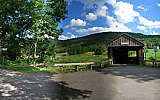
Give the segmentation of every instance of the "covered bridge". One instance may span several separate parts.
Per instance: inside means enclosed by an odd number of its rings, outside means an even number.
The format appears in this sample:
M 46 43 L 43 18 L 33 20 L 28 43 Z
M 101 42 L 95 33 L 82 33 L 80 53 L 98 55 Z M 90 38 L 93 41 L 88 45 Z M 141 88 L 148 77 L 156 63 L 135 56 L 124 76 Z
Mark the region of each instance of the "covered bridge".
M 108 58 L 111 64 L 143 64 L 143 58 L 144 58 L 143 54 L 143 50 L 144 44 L 140 41 L 134 38 L 127 34 L 121 34 L 121 35 L 114 39 L 110 42 L 109 41 L 108 48 Z

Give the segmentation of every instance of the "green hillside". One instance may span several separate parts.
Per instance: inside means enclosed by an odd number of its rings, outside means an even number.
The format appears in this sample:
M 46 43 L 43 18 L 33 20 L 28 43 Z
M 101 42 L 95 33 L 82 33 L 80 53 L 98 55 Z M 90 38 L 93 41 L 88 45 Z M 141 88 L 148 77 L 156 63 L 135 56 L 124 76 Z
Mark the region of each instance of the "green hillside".
M 149 48 L 150 48 L 156 45 L 156 46 L 158 45 L 159 47 L 160 43 L 160 35 L 144 35 L 140 33 L 123 32 L 102 32 L 104 33 L 99 33 L 93 34 L 86 36 L 78 38 L 66 40 L 61 40 L 57 41 L 57 52 L 65 52 L 69 49 L 76 49 L 74 48 L 85 49 L 82 51 L 86 52 L 89 51 L 93 51 L 97 48 L 99 48 L 99 46 L 104 45 L 106 46 L 109 42 L 110 41 L 121 34 L 126 33 L 143 42 L 148 45 L 146 46 Z

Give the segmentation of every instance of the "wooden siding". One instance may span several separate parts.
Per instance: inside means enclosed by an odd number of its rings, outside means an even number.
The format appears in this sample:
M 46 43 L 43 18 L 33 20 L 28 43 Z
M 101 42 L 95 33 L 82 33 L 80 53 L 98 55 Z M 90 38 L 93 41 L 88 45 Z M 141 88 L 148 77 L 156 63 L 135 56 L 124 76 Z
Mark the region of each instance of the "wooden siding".
M 141 42 L 130 36 L 126 34 L 123 34 L 113 40 L 108 44 L 108 47 L 112 47 L 123 46 L 143 46 L 145 45 Z

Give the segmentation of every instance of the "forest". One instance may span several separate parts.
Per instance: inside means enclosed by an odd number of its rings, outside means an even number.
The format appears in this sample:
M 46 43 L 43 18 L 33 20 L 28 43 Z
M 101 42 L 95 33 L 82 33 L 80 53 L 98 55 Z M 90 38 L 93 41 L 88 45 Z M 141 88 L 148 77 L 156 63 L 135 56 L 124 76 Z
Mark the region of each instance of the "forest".
M 145 35 L 141 33 L 125 32 L 104 32 L 102 33 L 97 33 L 82 37 L 74 39 L 66 40 L 61 40 L 57 41 L 56 51 L 59 53 L 63 53 L 66 52 L 71 55 L 80 54 L 87 52 L 94 52 L 96 56 L 97 55 L 99 54 L 100 55 L 105 51 L 107 50 L 107 46 L 109 42 L 121 34 L 126 33 L 135 38 L 138 40 L 139 40 L 145 44 L 145 48 L 152 49 L 153 49 L 154 46 L 160 46 L 160 36 L 158 35 Z

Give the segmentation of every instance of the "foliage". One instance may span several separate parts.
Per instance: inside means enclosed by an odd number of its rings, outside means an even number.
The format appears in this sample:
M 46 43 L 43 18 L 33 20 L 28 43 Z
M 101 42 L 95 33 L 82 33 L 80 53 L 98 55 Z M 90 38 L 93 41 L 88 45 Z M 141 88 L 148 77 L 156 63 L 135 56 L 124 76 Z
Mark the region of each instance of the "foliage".
M 17 56 L 19 56 L 20 45 L 19 42 L 22 42 L 20 38 L 20 37 L 23 33 L 24 32 L 28 29 L 31 23 L 32 23 L 28 15 L 31 13 L 32 9 L 31 7 L 30 9 L 30 3 L 25 0 L 0 0 L 0 6 L 1 4 L 0 13 L 0 57 L 3 57 L 1 56 L 2 52 L 2 48 L 6 47 L 8 48 L 7 55 L 9 59 L 14 60 L 15 60 Z
M 145 35 L 140 33 L 124 32 L 102 32 L 104 33 L 99 33 L 93 34 L 86 36 L 78 38 L 66 40 L 61 40 L 57 41 L 57 45 L 56 50 L 58 53 L 60 50 L 61 54 L 63 52 L 67 52 L 64 50 L 66 50 L 71 47 L 69 46 L 72 44 L 77 45 L 81 45 L 81 48 L 86 48 L 85 52 L 86 50 L 88 53 L 88 51 L 92 52 L 92 51 L 94 52 L 97 47 L 98 46 L 103 45 L 107 46 L 107 45 L 111 40 L 115 38 L 121 34 L 126 33 L 141 41 L 145 43 L 147 48 L 152 48 L 154 46 L 160 46 L 160 36 L 158 35 Z
M 137 53 L 136 55 L 136 51 L 128 51 L 128 57 L 136 57 Z
M 67 13 L 67 8 L 66 10 L 67 3 L 63 0 L 48 0 L 46 3 L 42 0 L 36 1 L 38 0 L 31 0 L 30 3 L 33 4 L 32 7 L 33 11 L 31 17 L 33 23 L 31 27 L 28 31 L 28 34 L 31 35 L 32 38 L 29 39 L 31 39 L 33 44 L 34 44 L 34 60 L 36 63 L 37 54 L 38 42 L 45 40 L 45 38 L 58 38 L 58 36 L 62 31 L 62 29 L 57 29 L 58 25 L 58 22 L 62 21 L 60 20 L 66 18 L 65 14 Z
M 85 47 L 83 47 L 79 44 L 75 45 L 71 45 L 67 50 L 67 52 L 70 56 L 71 55 L 81 54 L 85 52 Z
M 98 46 L 97 47 L 94 52 L 95 55 L 102 55 L 104 51 L 105 53 L 106 49 L 106 46 L 103 44 L 102 44 Z
M 8 48 L 8 50 L 5 55 L 9 60 L 15 61 L 18 59 L 22 59 L 22 58 L 29 63 L 32 62 L 33 58 L 35 58 L 39 57 L 38 61 L 41 62 L 45 61 L 45 57 L 48 60 L 53 60 L 54 56 L 55 56 L 55 52 L 54 47 L 55 49 L 55 44 L 54 40 L 57 39 L 63 30 L 61 28 L 57 28 L 59 23 L 66 18 L 67 10 L 66 5 L 67 7 L 67 2 L 64 0 L 1 0 L 0 3 L 1 6 L 0 11 L 0 58 L 1 56 L 2 52 L 2 47 Z M 52 39 L 53 44 L 48 40 Z
M 58 56 L 58 58 L 56 58 L 56 62 L 54 63 L 78 63 L 91 62 L 95 62 L 106 61 L 107 59 L 107 55 L 102 55 L 98 56 L 92 55 L 94 54 L 90 52 L 88 53 L 81 54 L 75 55 L 68 55 L 62 56 L 64 55 L 57 54 Z
M 146 58 L 150 60 L 155 60 L 155 54 L 154 49 L 147 49 L 148 51 L 148 53 L 146 53 Z M 160 60 L 160 50 L 159 48 L 157 53 L 156 51 L 156 60 Z

